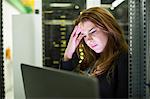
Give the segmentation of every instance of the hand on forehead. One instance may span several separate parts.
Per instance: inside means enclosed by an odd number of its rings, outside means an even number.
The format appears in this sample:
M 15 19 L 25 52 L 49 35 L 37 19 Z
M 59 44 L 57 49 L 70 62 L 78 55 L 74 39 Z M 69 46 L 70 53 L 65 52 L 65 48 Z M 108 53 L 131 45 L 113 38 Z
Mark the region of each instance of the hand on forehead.
M 79 28 L 81 33 L 84 33 L 85 29 L 84 31 L 84 24 L 80 22 L 78 25 L 78 29 Z

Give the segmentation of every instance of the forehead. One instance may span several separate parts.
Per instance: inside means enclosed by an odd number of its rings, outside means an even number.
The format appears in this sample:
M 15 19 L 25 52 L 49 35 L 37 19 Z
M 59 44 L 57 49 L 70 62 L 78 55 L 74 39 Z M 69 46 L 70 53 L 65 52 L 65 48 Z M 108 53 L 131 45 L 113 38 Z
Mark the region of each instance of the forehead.
M 81 33 L 88 33 L 92 28 L 96 27 L 95 24 L 90 21 L 84 21 L 86 22 L 79 23 L 79 25 L 81 29 Z
M 89 31 L 91 28 L 96 27 L 95 24 L 90 21 L 87 21 L 79 23 L 79 25 L 83 33 L 84 32 Z

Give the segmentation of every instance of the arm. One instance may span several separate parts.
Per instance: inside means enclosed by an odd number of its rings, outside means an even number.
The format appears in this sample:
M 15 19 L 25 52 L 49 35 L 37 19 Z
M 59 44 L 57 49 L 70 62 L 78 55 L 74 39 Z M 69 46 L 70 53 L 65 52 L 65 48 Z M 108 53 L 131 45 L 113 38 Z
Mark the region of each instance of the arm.
M 82 33 L 81 35 L 81 30 L 79 25 L 75 26 L 75 27 L 71 35 L 66 49 L 64 55 L 64 61 L 68 61 L 68 60 L 72 59 L 72 56 L 74 53 L 81 40 L 83 37 Z
M 74 53 L 72 57 L 73 58 L 67 61 L 63 61 L 65 60 L 61 59 L 60 64 L 60 69 L 62 69 L 72 71 L 77 65 L 79 60 L 76 53 Z
M 73 70 L 74 67 L 78 64 L 78 60 L 77 55 L 75 52 L 76 49 L 80 42 L 83 37 L 82 33 L 81 35 L 81 30 L 79 25 L 75 26 L 75 27 L 71 35 L 66 49 L 64 55 L 63 60 L 62 58 L 61 62 L 60 66 L 61 64 L 60 68 L 62 69 L 69 70 Z

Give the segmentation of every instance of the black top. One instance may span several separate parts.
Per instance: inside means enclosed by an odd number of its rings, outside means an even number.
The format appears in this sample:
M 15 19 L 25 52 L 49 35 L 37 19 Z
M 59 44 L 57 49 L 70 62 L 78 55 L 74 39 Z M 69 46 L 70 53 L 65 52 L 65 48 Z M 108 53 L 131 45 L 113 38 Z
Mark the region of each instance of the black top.
M 123 53 L 122 55 L 121 53 L 115 63 L 115 67 L 113 71 L 114 72 L 106 72 L 103 74 L 99 76 L 97 76 L 99 83 L 100 97 L 103 98 L 127 98 L 128 96 L 128 53 Z M 66 70 L 70 70 L 70 71 L 74 69 L 76 64 L 78 63 L 78 61 L 77 59 L 76 61 L 74 56 L 71 60 L 67 61 L 61 61 L 61 68 Z

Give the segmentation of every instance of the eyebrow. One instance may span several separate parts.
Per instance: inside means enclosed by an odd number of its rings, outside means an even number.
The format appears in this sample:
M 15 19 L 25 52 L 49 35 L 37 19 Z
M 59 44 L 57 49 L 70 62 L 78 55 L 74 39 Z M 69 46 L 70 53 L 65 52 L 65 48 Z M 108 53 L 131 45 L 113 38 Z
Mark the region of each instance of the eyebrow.
M 90 29 L 89 32 L 93 29 L 96 27 L 94 27 Z
M 92 32 L 90 31 L 96 27 L 92 27 L 88 32 L 88 33 Z M 83 32 L 82 34 L 84 34 Z

